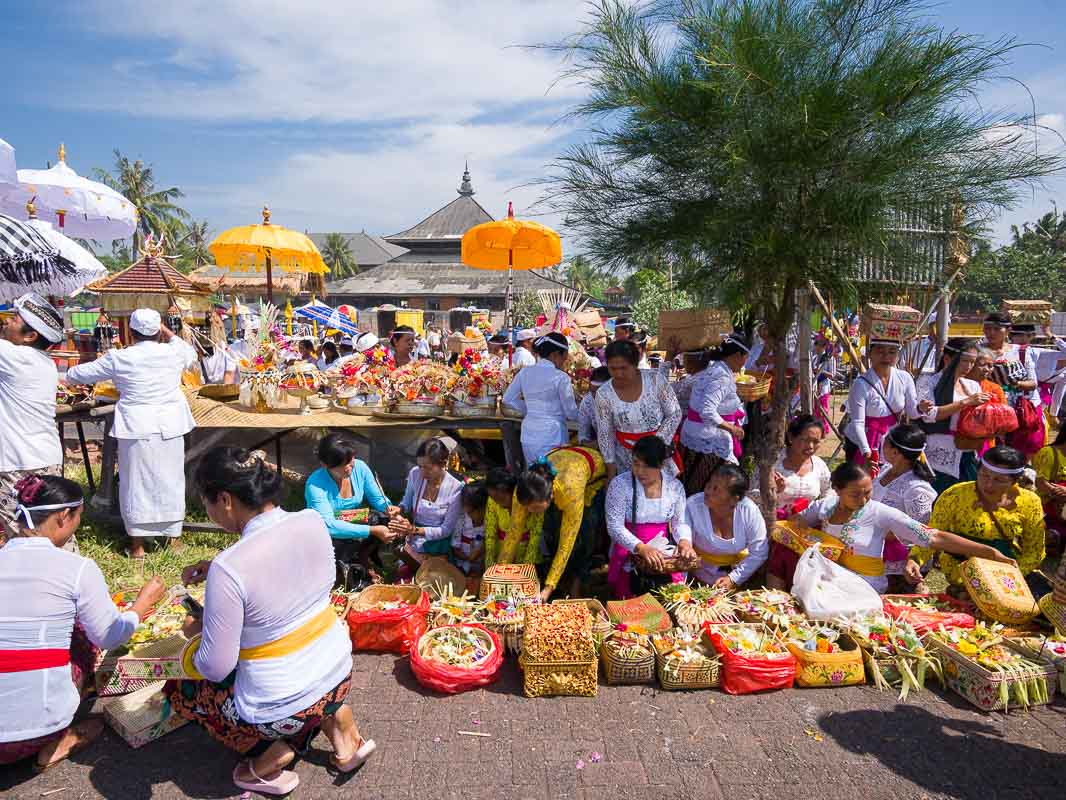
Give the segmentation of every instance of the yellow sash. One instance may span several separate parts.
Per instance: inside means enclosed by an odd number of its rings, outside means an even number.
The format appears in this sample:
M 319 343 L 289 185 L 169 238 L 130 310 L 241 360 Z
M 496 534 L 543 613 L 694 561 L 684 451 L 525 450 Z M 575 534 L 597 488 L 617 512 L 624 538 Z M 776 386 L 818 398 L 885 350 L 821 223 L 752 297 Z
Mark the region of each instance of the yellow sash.
M 337 616 L 331 607 L 327 607 L 305 623 L 276 640 L 253 647 L 240 649 L 238 657 L 242 660 L 253 660 L 282 657 L 301 650 L 325 634 L 337 621 Z M 182 651 L 183 670 L 188 677 L 200 679 L 204 678 L 194 666 L 193 658 L 199 647 L 202 637 L 198 635 L 192 638 Z
M 838 561 L 840 565 L 860 575 L 871 577 L 876 577 L 883 576 L 885 571 L 885 566 L 882 558 L 869 556 L 858 555 L 845 550 Z
M 721 553 L 712 553 L 696 549 L 694 550 L 705 563 L 720 567 L 731 567 L 744 560 L 749 554 L 747 548 L 735 554 Z

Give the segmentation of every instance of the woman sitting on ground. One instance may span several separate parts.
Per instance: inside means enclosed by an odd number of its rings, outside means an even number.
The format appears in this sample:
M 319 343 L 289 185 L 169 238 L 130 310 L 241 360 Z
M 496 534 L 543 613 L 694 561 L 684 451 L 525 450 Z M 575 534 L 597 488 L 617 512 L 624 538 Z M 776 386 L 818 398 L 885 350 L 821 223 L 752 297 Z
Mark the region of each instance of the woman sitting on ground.
M 723 462 L 711 475 L 703 492 L 694 495 L 687 500 L 686 513 L 692 532 L 694 549 L 702 564 L 690 572 L 691 576 L 704 583 L 731 590 L 745 585 L 767 560 L 769 547 L 765 520 L 757 504 L 747 496 L 749 485 L 748 477 L 740 467 Z
M 80 524 L 83 500 L 81 487 L 59 476 L 26 476 L 15 485 L 18 503 L 16 535 L 0 550 L 0 766 L 35 756 L 38 772 L 53 766 L 90 744 L 104 730 L 100 719 L 90 719 L 71 725 L 85 687 L 91 685 L 99 648 L 108 649 L 124 644 L 167 591 L 161 579 L 153 578 L 142 588 L 129 610 L 118 611 L 96 562 L 62 549 Z
M 1016 486 L 1025 468 L 1025 457 L 1019 450 L 1005 446 L 996 446 L 985 452 L 979 465 L 976 481 L 958 483 L 939 496 L 929 521 L 930 526 L 951 532 L 958 538 L 990 550 L 998 556 L 997 560 L 1016 560 L 1022 574 L 1027 575 L 1040 566 L 1045 556 L 1045 529 L 1042 504 L 1038 494 Z M 953 586 L 962 587 L 962 580 L 957 559 L 945 553 L 939 556 L 938 565 Z M 908 571 L 913 579 L 932 554 L 927 549 L 912 550 Z
M 512 510 L 515 506 L 514 497 L 517 480 L 507 469 L 493 468 L 486 476 L 485 485 L 489 498 L 486 508 L 485 521 L 484 564 L 485 569 L 497 563 L 499 550 L 512 528 Z M 524 514 L 524 530 L 518 532 L 518 540 L 512 563 L 524 563 L 539 564 L 543 560 L 540 551 L 540 544 L 544 513 Z
M 926 435 L 915 423 L 894 426 L 881 442 L 885 466 L 873 480 L 872 499 L 904 513 L 914 521 L 924 524 L 929 522 L 937 492 L 932 486 L 933 473 L 924 459 Z M 891 536 L 885 543 L 883 555 L 891 592 L 906 592 L 909 588 L 902 579 L 907 567 L 908 547 Z
M 416 465 L 408 474 L 404 495 L 399 507 L 399 512 L 394 512 L 389 525 L 391 531 L 407 538 L 401 554 L 408 566 L 416 568 L 429 556 L 448 556 L 451 548 L 451 537 L 462 513 L 461 494 L 463 484 L 446 469 L 451 453 L 440 439 L 433 438 L 423 442 L 416 452 Z
M 824 437 L 822 423 L 812 415 L 806 414 L 797 417 L 790 422 L 786 432 L 786 447 L 774 467 L 773 476 L 777 492 L 777 519 L 786 519 L 803 510 L 812 502 L 826 496 L 831 490 L 830 469 L 817 454 Z
M 615 599 L 627 599 L 670 581 L 681 582 L 686 577 L 684 573 L 664 574 L 664 558 L 676 553 L 691 562 L 695 560 L 690 530 L 685 518 L 686 491 L 680 481 L 664 471 L 670 450 L 658 437 L 649 435 L 641 439 L 634 445 L 631 469 L 618 475 L 610 482 L 606 497 L 607 530 L 613 542 L 610 552 L 608 582 Z
M 832 485 L 836 494 L 813 504 L 798 516 L 798 520 L 807 526 L 821 529 L 829 540 L 843 544 L 845 549 L 838 563 L 863 577 L 878 593 L 885 593 L 888 585 L 883 557 L 885 539 L 891 534 L 901 542 L 934 550 L 941 550 L 968 557 L 974 556 L 1011 563 L 1015 562 L 991 546 L 983 544 L 937 529 L 935 517 L 931 522 L 934 527 L 928 527 L 912 519 L 904 513 L 872 499 L 872 479 L 863 467 L 849 461 L 838 466 L 832 473 Z M 772 588 L 784 588 L 779 582 Z
M 377 577 L 370 565 L 378 544 L 391 542 L 400 535 L 389 530 L 389 518 L 399 513 L 399 508 L 390 504 L 381 490 L 373 473 L 366 463 L 356 457 L 356 444 L 342 433 L 329 433 L 320 440 L 317 450 L 317 457 L 322 466 L 313 472 L 306 482 L 304 495 L 307 507 L 314 510 L 322 517 L 332 538 L 338 561 L 351 561 L 356 555 L 371 579 Z
M 266 465 L 261 454 L 234 447 L 217 447 L 203 456 L 194 476 L 209 518 L 228 532 L 239 533 L 241 538 L 213 559 L 185 569 L 184 583 L 207 581 L 202 621 L 187 616 L 184 633 L 193 638 L 183 655 L 186 667 L 204 679 L 167 682 L 165 692 L 176 713 L 201 725 L 214 738 L 246 757 L 233 769 L 233 781 L 241 790 L 276 795 L 292 793 L 300 781 L 295 772 L 285 769 L 322 727 L 333 747 L 332 765 L 344 773 L 357 769 L 375 749 L 374 741 L 362 739 L 346 701 L 351 689 L 351 641 L 329 602 L 335 575 L 332 541 L 320 515 L 309 509 L 291 514 L 274 505 L 282 487 L 281 474 Z
M 568 591 L 573 596 L 581 596 L 580 589 L 589 577 L 596 536 L 602 517 L 606 471 L 602 457 L 597 450 L 585 447 L 566 446 L 555 449 L 529 467 L 518 479 L 511 511 L 511 529 L 500 547 L 498 558 L 499 563 L 514 563 L 531 514 L 543 514 L 542 545 L 545 553 L 551 555 L 550 565 L 539 565 L 542 583 L 541 600 L 546 601 L 565 578 Z

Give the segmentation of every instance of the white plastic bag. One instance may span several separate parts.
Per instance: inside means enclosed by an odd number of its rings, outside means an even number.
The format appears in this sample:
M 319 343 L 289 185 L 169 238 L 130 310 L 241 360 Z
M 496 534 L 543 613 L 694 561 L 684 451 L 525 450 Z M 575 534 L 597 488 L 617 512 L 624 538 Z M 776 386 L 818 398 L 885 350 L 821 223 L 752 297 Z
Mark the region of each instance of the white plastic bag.
M 819 551 L 818 545 L 813 545 L 800 557 L 794 576 L 792 593 L 802 605 L 804 611 L 809 618 L 821 621 L 829 621 L 838 617 L 880 612 L 882 608 L 881 596 L 859 575 L 825 558 Z

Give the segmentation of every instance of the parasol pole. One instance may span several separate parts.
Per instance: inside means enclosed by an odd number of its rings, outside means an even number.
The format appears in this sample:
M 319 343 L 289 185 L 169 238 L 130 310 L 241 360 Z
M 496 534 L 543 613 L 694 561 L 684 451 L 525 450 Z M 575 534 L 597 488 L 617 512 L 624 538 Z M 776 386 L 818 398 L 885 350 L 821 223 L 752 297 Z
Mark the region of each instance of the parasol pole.
M 235 340 L 237 339 L 238 331 L 238 303 L 236 293 L 233 296 L 233 301 L 231 319 L 231 324 L 232 334 Z
M 509 248 L 508 279 L 505 308 L 505 327 L 508 332 L 508 368 L 513 368 L 513 333 L 510 316 L 513 276 L 513 249 Z
M 272 281 L 272 260 L 269 248 L 266 253 L 266 294 L 267 302 L 273 304 Z

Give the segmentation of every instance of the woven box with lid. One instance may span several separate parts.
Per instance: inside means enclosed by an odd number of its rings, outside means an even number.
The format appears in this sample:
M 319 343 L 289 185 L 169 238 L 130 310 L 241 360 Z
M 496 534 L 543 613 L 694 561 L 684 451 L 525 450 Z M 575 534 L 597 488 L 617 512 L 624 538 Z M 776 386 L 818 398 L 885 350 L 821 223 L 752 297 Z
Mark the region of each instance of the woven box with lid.
M 524 670 L 524 692 L 527 697 L 558 695 L 573 696 L 595 696 L 598 690 L 598 663 L 595 642 L 592 631 L 592 617 L 588 608 L 581 604 L 534 606 L 526 607 L 525 632 L 519 664 Z
M 966 589 L 982 613 L 990 619 L 1006 624 L 1024 624 L 1036 617 L 1041 612 L 1020 570 L 1014 565 L 974 557 L 964 562 L 960 570 Z
M 918 335 L 922 316 L 920 311 L 909 306 L 868 304 L 862 309 L 862 331 L 869 339 L 902 342 L 913 338 Z
M 1001 307 L 1002 312 L 1010 313 L 1012 322 L 1016 324 L 1032 324 L 1041 326 L 1050 325 L 1054 306 L 1050 302 L 1037 300 L 1003 300 Z
M 164 682 L 158 680 L 130 694 L 107 701 L 104 707 L 104 716 L 109 725 L 133 748 L 139 748 L 184 726 L 190 721 L 173 712 L 169 703 L 163 693 Z
M 733 332 L 731 313 L 728 309 L 689 309 L 685 310 L 668 310 L 660 311 L 658 340 L 661 347 L 669 350 L 675 348 L 680 352 L 700 350 L 718 345 L 724 337 Z
M 535 566 L 531 564 L 495 564 L 487 569 L 481 579 L 479 590 L 479 599 L 485 599 L 491 594 L 519 594 L 527 596 L 534 596 L 540 593 L 540 586 Z

